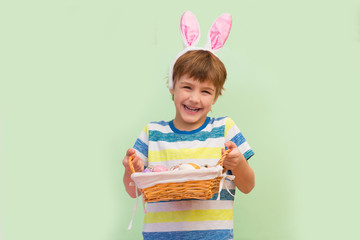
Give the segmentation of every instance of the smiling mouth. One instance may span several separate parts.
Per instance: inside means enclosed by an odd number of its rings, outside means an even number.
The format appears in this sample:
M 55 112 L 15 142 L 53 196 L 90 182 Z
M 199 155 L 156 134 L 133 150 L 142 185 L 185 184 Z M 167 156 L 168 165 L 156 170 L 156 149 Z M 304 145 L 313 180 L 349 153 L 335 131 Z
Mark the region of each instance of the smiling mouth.
M 189 107 L 185 105 L 183 105 L 186 110 L 193 112 L 197 112 L 201 109 L 199 108 L 195 108 Z

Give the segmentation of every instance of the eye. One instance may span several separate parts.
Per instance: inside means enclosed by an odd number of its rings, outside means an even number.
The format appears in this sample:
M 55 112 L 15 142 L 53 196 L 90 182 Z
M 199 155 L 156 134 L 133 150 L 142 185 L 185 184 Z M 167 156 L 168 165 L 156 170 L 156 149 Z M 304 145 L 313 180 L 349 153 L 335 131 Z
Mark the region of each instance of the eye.
M 191 89 L 191 87 L 189 86 L 183 86 L 184 89 Z
M 206 90 L 203 90 L 205 91 L 201 91 L 206 94 L 211 95 L 211 92 Z

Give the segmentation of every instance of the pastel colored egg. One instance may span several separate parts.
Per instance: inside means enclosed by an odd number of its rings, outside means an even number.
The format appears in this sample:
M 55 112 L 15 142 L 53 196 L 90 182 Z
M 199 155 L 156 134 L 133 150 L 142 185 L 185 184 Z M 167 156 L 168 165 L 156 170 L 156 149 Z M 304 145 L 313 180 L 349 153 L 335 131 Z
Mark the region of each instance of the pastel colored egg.
M 193 165 L 186 163 L 187 164 L 182 164 L 179 166 L 179 170 L 194 170 L 195 169 Z
M 164 166 L 160 165 L 156 165 L 156 167 L 155 165 L 152 171 L 153 172 L 159 172 L 168 171 L 168 169 Z
M 149 168 L 146 168 L 141 172 L 146 173 L 152 172 L 153 171 Z
M 186 163 L 189 164 L 195 168 L 195 169 L 199 169 L 201 168 L 197 165 L 193 163 Z

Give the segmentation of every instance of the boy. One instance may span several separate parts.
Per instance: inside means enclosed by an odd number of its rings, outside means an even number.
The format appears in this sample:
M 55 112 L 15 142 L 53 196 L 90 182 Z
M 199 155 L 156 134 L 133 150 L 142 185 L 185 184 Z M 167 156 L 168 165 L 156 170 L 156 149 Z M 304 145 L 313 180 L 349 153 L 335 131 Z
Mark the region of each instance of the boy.
M 207 49 L 191 49 L 185 51 L 178 57 L 170 71 L 169 86 L 176 110 L 175 118 L 171 121 L 151 122 L 143 129 L 133 148 L 128 150 L 122 162 L 125 168 L 124 183 L 126 190 L 131 197 L 136 197 L 135 186 L 129 186 L 131 173 L 128 162 L 130 156 L 134 157 L 133 164 L 136 172 L 140 172 L 149 165 L 163 165 L 169 169 L 181 163 L 194 163 L 198 165 L 205 165 L 215 166 L 223 153 L 225 147 L 231 150 L 222 164 L 235 177 L 234 181 L 225 181 L 230 193 L 235 194 L 235 187 L 244 193 L 248 193 L 254 188 L 254 173 L 247 161 L 254 153 L 235 124 L 229 117 L 217 118 L 211 118 L 207 116 L 212 106 L 222 92 L 227 73 L 225 67 L 218 57 Z M 234 197 L 225 190 L 221 190 L 219 201 L 215 193 L 211 200 L 191 200 L 148 203 L 144 221 L 143 234 L 144 239 L 226 239 L 233 239 L 233 203 Z

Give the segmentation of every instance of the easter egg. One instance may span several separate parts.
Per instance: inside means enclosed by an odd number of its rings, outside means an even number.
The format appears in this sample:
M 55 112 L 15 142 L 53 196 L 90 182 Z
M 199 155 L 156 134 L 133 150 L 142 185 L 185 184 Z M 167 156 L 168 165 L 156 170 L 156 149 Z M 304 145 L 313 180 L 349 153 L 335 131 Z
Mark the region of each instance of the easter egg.
M 153 171 L 149 168 L 146 168 L 141 172 L 146 173 L 152 172 Z
M 201 168 L 197 165 L 193 163 L 186 163 L 189 164 L 195 168 L 195 169 L 199 169 Z
M 155 165 L 152 171 L 155 172 L 159 172 L 168 171 L 168 169 L 164 166 L 160 165 L 156 165 L 156 167 Z
M 184 163 L 186 164 L 182 164 L 179 166 L 179 170 L 194 170 L 195 168 L 192 164 Z

